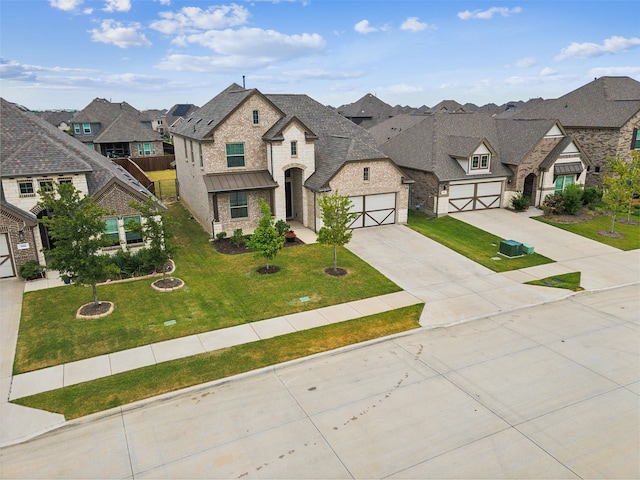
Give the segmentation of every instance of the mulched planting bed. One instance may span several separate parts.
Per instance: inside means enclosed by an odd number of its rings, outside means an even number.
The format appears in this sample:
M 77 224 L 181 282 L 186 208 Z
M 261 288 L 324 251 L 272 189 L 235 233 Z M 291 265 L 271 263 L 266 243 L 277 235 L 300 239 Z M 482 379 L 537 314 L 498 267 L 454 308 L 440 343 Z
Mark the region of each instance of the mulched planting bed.
M 346 275 L 348 272 L 344 269 L 339 267 L 335 269 L 333 267 L 329 267 L 324 270 L 324 273 L 329 275 L 338 277 Z
M 170 278 L 166 277 L 168 278 L 158 280 L 152 283 L 154 286 L 161 289 L 172 289 L 181 287 L 185 283 L 181 279 L 177 278 Z
M 215 240 L 212 244 L 215 249 L 220 253 L 228 255 L 234 255 L 238 254 L 249 253 L 253 251 L 245 246 L 236 246 L 227 238 L 220 240 Z M 300 245 L 304 245 L 304 242 L 297 237 L 294 242 L 285 241 L 284 247 L 291 247 Z

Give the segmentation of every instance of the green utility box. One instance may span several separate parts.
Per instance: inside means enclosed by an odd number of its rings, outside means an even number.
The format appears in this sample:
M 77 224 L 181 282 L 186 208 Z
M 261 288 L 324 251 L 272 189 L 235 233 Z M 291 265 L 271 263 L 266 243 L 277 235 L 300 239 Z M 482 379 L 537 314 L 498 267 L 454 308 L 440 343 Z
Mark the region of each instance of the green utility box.
M 514 257 L 522 255 L 523 248 L 523 244 L 514 240 L 502 240 L 500 243 L 499 252 L 504 255 L 510 257 Z
M 534 247 L 531 245 L 524 243 L 522 245 L 523 252 L 526 254 L 533 254 L 534 252 Z

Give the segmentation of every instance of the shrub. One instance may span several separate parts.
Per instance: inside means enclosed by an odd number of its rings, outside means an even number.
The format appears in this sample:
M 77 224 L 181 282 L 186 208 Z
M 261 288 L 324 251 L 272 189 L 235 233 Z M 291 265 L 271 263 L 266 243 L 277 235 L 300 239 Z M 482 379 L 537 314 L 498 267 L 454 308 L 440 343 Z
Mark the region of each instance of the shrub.
M 226 232 L 222 231 L 222 232 L 217 233 L 215 237 L 217 241 L 220 241 L 226 238 L 227 234 Z
M 237 247 L 241 247 L 245 245 L 245 237 L 241 228 L 235 230 L 230 238 L 231 243 L 235 246 Z
M 145 274 L 153 268 L 149 266 L 146 257 L 146 249 L 142 249 L 135 252 L 123 251 L 121 250 L 117 252 L 111 257 L 111 262 L 118 268 L 120 277 L 130 277 Z
M 43 271 L 43 267 L 35 260 L 30 260 L 19 266 L 18 273 L 20 277 L 26 280 L 32 280 L 41 277 L 41 272 Z
M 566 186 L 563 192 L 564 206 L 565 212 L 570 215 L 574 215 L 582 208 L 583 204 L 582 198 L 583 196 L 583 188 L 579 185 L 574 184 Z
M 556 194 L 549 195 L 545 198 L 541 206 L 541 207 L 545 214 L 549 215 L 552 214 L 562 214 L 565 212 L 564 199 L 562 193 L 554 193 Z
M 517 192 L 511 199 L 511 205 L 515 210 L 520 211 L 526 210 L 530 205 L 530 198 L 522 193 L 524 192 Z
M 280 236 L 284 235 L 290 229 L 290 225 L 288 224 L 283 220 L 278 220 L 274 225 Z
M 602 197 L 603 193 L 602 190 L 595 187 L 586 187 L 583 192 L 582 201 L 584 205 L 590 208 L 594 208 L 599 206 L 602 202 Z

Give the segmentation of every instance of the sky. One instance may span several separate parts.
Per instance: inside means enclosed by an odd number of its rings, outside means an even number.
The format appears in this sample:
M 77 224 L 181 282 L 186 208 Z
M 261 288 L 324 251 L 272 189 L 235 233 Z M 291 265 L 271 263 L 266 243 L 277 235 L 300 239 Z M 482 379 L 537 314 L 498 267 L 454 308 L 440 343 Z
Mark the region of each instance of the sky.
M 444 99 L 480 105 L 538 98 L 557 98 L 601 76 L 629 76 L 640 81 L 640 3 L 633 1 L 556 0 L 552 1 L 310 0 L 210 0 L 0 0 L 0 96 L 33 110 L 56 109 L 82 109 L 96 98 L 126 102 L 138 109 L 167 109 L 178 103 L 204 104 L 233 82 L 268 94 L 281 93 L 307 94 L 319 102 L 336 107 L 354 102 L 369 92 L 390 105 L 433 106 Z

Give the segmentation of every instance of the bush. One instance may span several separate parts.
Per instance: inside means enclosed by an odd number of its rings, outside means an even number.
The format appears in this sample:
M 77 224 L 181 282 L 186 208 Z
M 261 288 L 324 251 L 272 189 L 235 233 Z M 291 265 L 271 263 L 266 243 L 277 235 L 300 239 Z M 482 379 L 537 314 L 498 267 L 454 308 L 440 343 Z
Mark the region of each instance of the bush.
M 564 199 L 562 193 L 556 193 L 545 197 L 541 207 L 545 214 L 549 215 L 552 214 L 563 214 L 565 211 Z
M 215 237 L 217 241 L 220 241 L 226 238 L 227 234 L 226 232 L 222 231 L 222 232 L 217 233 Z
M 529 197 L 524 195 L 523 192 L 517 192 L 511 199 L 511 206 L 517 211 L 521 211 L 525 210 L 529 207 L 531 202 Z
M 565 187 L 563 192 L 564 206 L 565 212 L 570 215 L 574 215 L 582 208 L 583 204 L 583 188 L 579 185 L 573 184 Z
M 290 229 L 290 225 L 288 224 L 283 220 L 278 220 L 274 225 L 280 236 L 284 235 Z
M 26 280 L 32 280 L 41 277 L 42 272 L 44 268 L 35 260 L 30 260 L 19 266 L 18 271 L 19 276 Z
M 146 274 L 150 269 L 146 261 L 145 256 L 146 248 L 133 253 L 121 250 L 115 253 L 111 258 L 112 263 L 119 269 L 119 275 L 122 277 L 131 277 Z
M 599 206 L 602 202 L 603 191 L 595 187 L 588 187 L 584 189 L 582 199 L 583 204 L 589 208 L 594 208 Z
M 243 233 L 243 230 L 241 228 L 235 230 L 230 238 L 231 243 L 235 246 L 237 247 L 241 247 L 245 245 L 245 237 Z

